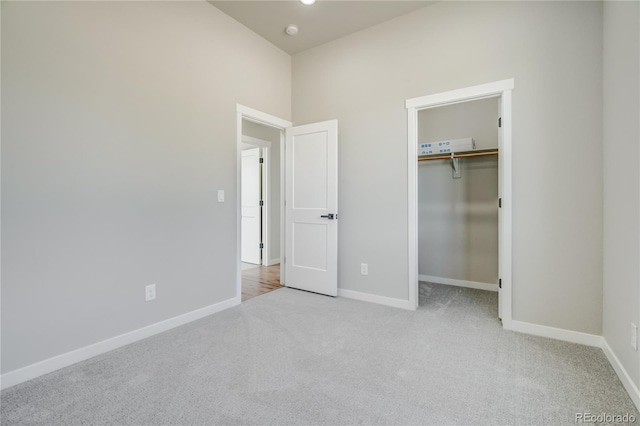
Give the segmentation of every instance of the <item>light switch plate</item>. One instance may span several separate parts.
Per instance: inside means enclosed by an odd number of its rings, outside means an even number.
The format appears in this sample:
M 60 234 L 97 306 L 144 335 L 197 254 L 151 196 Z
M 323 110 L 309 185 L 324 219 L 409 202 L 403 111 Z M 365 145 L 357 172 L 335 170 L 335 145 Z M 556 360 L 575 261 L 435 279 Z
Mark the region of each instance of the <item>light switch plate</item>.
M 224 202 L 225 196 L 224 190 L 218 190 L 218 202 Z

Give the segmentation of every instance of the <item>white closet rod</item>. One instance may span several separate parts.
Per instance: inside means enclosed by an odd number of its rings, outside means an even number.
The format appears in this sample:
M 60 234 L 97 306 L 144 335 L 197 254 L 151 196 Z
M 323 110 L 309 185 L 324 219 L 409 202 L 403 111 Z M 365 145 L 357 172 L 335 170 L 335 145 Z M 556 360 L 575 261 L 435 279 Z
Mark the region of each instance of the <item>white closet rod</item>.
M 426 161 L 446 159 L 452 159 L 470 157 L 497 155 L 499 153 L 497 149 L 491 149 L 489 150 L 467 151 L 463 152 L 453 153 L 446 155 L 438 155 L 440 154 L 429 156 L 419 157 L 417 161 Z

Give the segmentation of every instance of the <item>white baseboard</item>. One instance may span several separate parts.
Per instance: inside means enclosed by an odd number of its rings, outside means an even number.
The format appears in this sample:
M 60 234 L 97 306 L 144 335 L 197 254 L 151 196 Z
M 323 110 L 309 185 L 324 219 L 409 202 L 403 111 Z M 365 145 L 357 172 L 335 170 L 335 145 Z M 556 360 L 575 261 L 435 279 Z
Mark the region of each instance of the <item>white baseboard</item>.
M 4 374 L 0 377 L 0 389 L 4 389 L 85 360 L 168 330 L 229 308 L 240 304 L 240 298 L 235 297 L 230 299 L 202 308 L 117 336 L 56 356 Z
M 631 378 L 628 373 L 610 347 L 604 337 L 602 340 L 602 350 L 618 376 L 624 387 L 633 401 L 636 407 L 640 411 L 640 391 Z
M 548 338 L 597 347 L 602 347 L 603 336 L 584 333 L 570 330 L 562 329 L 524 322 L 513 320 L 507 322 L 503 322 L 504 329 Z
M 278 259 L 272 259 L 267 261 L 264 266 L 272 266 L 278 264 L 280 264 L 280 258 L 276 258 Z
M 418 275 L 419 281 L 423 281 L 438 284 L 455 286 L 498 292 L 498 285 L 496 284 L 477 282 L 473 281 L 459 280 L 439 277 L 424 275 Z
M 357 300 L 362 301 L 384 305 L 392 307 L 404 309 L 409 310 L 415 310 L 410 304 L 408 300 L 399 299 L 382 296 L 345 289 L 338 289 L 338 296 Z

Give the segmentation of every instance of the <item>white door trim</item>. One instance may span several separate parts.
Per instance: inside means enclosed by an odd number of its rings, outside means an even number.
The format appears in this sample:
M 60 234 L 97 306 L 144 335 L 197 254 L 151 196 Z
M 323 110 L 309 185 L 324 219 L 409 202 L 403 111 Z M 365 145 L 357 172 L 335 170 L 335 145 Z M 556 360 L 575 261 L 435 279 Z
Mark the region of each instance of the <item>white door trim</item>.
M 409 304 L 416 310 L 418 306 L 418 264 L 417 257 L 418 249 L 417 226 L 417 157 L 418 135 L 418 111 L 430 108 L 491 97 L 501 97 L 501 111 L 503 134 L 503 143 L 500 152 L 501 159 L 504 163 L 504 170 L 500 177 L 501 182 L 503 218 L 499 244 L 500 248 L 500 269 L 499 273 L 502 280 L 502 295 L 501 302 L 502 320 L 504 328 L 510 328 L 512 319 L 512 129 L 511 94 L 514 87 L 514 79 L 507 79 L 486 84 L 408 99 L 405 104 L 408 115 L 408 177 L 408 268 Z
M 261 239 L 263 243 L 261 266 L 269 266 L 270 253 L 269 249 L 271 238 L 271 229 L 269 219 L 269 211 L 271 203 L 269 190 L 270 186 L 271 156 L 271 142 L 248 136 L 242 134 L 242 142 L 248 145 L 261 148 L 261 155 L 263 161 L 261 187 L 263 204 L 262 214 Z
M 280 130 L 281 184 L 281 198 L 280 202 L 281 210 L 281 233 L 280 237 L 281 247 L 280 249 L 283 253 L 285 249 L 284 226 L 284 221 L 285 211 L 284 207 L 285 179 L 285 174 L 283 165 L 285 161 L 284 157 L 285 153 L 284 146 L 285 143 L 284 134 L 285 129 L 292 126 L 292 123 L 286 120 L 240 104 L 236 104 L 236 143 L 237 147 L 236 160 L 236 267 L 236 294 L 235 296 L 237 303 L 241 303 L 242 295 L 242 278 L 240 256 L 241 258 L 241 222 L 240 224 L 241 210 L 240 188 L 241 182 L 241 156 L 243 136 L 242 135 L 242 120 L 244 119 Z M 280 268 L 281 284 L 285 281 L 284 268 Z
M 241 114 L 244 119 L 271 127 L 282 130 L 292 126 L 291 122 L 263 112 L 252 108 L 237 104 L 237 113 Z

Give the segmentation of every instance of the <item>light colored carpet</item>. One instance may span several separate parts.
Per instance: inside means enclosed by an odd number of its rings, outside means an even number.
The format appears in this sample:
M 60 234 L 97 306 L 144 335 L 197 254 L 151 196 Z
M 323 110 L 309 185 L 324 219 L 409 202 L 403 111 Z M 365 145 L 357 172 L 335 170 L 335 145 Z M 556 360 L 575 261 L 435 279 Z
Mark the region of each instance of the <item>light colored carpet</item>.
M 90 424 L 139 425 L 287 424 L 307 425 L 380 424 L 408 425 L 531 424 L 542 425 L 573 424 L 577 412 L 639 415 L 600 349 L 504 331 L 496 318 L 496 293 L 427 284 L 420 285 L 424 304 L 416 313 L 343 298 L 332 298 L 284 288 L 250 300 L 242 305 L 3 391 L 1 395 L 2 425 L 65 425 Z

